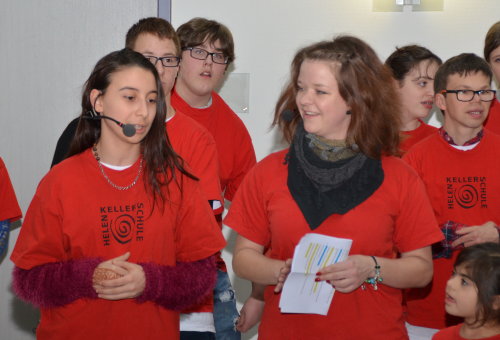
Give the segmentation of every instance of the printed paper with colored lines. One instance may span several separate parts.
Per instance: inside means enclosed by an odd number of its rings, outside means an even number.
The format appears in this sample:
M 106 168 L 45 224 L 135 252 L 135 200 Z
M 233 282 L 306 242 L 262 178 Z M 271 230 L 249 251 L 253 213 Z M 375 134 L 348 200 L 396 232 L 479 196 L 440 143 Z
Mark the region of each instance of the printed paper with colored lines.
M 322 268 L 335 263 L 340 262 L 346 259 L 349 253 L 352 242 L 352 240 L 339 238 L 312 233 L 309 233 L 302 237 L 299 243 L 295 248 L 291 270 L 285 282 L 279 304 L 282 313 L 298 313 L 326 315 L 328 311 L 335 291 L 331 285 L 325 282 L 315 282 L 316 273 Z

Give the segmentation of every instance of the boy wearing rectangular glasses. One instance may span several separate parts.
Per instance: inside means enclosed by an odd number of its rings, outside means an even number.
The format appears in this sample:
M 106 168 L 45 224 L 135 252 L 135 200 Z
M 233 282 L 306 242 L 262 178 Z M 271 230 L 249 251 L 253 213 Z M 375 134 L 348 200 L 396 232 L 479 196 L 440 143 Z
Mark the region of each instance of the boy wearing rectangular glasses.
M 500 179 L 498 175 L 500 171 L 500 137 L 483 128 L 483 124 L 487 117 L 491 102 L 495 97 L 495 92 L 491 88 L 492 73 L 488 64 L 481 58 L 473 54 L 461 54 L 446 61 L 437 71 L 434 84 L 436 105 L 442 110 L 444 117 L 443 127 L 438 132 L 419 143 L 403 157 L 418 173 L 424 182 L 434 210 L 436 218 L 446 238 L 442 243 L 433 245 L 434 280 L 426 288 L 410 289 L 406 297 L 407 305 L 407 325 L 411 339 L 430 339 L 437 330 L 460 322 L 460 320 L 447 314 L 444 307 L 446 282 L 452 271 L 454 262 L 460 248 L 480 243 L 499 241 L 498 225 L 500 221 Z M 446 303 L 454 303 L 449 298 Z
M 226 71 L 235 58 L 233 37 L 228 28 L 222 24 L 215 21 L 202 18 L 195 18 L 180 26 L 177 30 L 182 49 L 180 68 L 172 98 L 172 105 L 181 112 L 191 117 L 207 128 L 215 139 L 219 157 L 221 186 L 224 193 L 224 198 L 231 201 L 240 183 L 247 172 L 256 162 L 255 154 L 250 136 L 245 126 L 241 120 L 214 90 L 221 85 Z
M 171 98 L 173 107 L 180 112 L 189 116 L 206 128 L 214 137 L 219 158 L 220 182 L 224 194 L 224 198 L 231 201 L 245 175 L 256 162 L 256 158 L 250 135 L 242 121 L 215 91 L 222 83 L 226 70 L 234 59 L 234 44 L 232 34 L 226 26 L 218 22 L 202 18 L 195 18 L 180 26 L 177 30 L 182 49 L 180 68 L 175 87 Z M 217 339 L 240 339 L 240 333 L 235 330 L 235 323 L 238 318 L 234 293 L 223 262 L 219 267 L 217 284 L 214 293 L 214 319 Z M 189 320 L 184 319 L 184 324 L 188 324 Z

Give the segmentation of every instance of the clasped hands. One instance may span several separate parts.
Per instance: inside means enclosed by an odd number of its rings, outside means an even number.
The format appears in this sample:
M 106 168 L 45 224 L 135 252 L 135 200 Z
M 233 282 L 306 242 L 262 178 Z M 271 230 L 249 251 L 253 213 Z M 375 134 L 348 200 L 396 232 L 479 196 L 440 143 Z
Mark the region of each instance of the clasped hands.
M 143 269 L 140 265 L 127 261 L 130 256 L 130 252 L 106 261 L 100 263 L 94 271 L 93 278 L 93 287 L 100 298 L 110 300 L 119 300 L 123 299 L 134 298 L 141 295 L 145 288 L 145 274 Z

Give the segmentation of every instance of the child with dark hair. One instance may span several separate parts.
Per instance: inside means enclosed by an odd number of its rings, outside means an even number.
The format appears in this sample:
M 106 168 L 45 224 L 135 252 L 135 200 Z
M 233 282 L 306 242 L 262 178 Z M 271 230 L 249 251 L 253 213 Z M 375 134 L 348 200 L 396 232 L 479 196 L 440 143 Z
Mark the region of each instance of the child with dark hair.
M 401 113 L 400 118 L 401 122 L 400 129 L 402 136 L 400 148 L 403 153 L 408 151 L 410 147 L 436 131 L 436 128 L 427 124 L 423 121 L 429 114 L 433 106 L 434 100 L 434 77 L 438 68 L 442 63 L 441 59 L 425 47 L 414 45 L 408 45 L 396 49 L 387 59 L 385 63 L 391 71 L 395 82 L 401 106 Z
M 446 288 L 445 308 L 448 314 L 464 318 L 464 323 L 444 329 L 434 335 L 433 340 L 487 339 L 492 340 L 500 339 L 500 246 L 495 243 L 484 243 L 466 248 L 459 254 L 455 262 L 452 276 L 448 280 Z

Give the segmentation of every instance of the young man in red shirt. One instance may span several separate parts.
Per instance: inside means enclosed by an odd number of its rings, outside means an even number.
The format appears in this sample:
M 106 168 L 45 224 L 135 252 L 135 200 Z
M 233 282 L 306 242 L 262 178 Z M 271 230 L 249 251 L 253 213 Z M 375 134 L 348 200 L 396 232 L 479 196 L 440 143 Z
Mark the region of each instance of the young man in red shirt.
M 257 161 L 250 136 L 242 121 L 214 90 L 222 83 L 226 70 L 234 59 L 234 44 L 232 35 L 228 28 L 222 24 L 215 21 L 202 18 L 195 18 L 177 28 L 177 33 L 180 39 L 182 54 L 180 68 L 172 98 L 172 104 L 175 109 L 189 116 L 205 127 L 214 137 L 219 158 L 220 178 L 221 187 L 224 193 L 224 198 L 231 201 L 245 175 Z M 214 317 L 217 339 L 240 339 L 240 333 L 235 330 L 235 323 L 238 317 L 235 296 L 225 269 L 222 265 L 219 271 L 219 275 L 214 294 Z
M 498 177 L 500 170 L 500 137 L 483 128 L 483 124 L 487 117 L 491 102 L 495 99 L 495 92 L 490 87 L 492 74 L 488 64 L 481 58 L 473 54 L 461 54 L 446 61 L 437 71 L 434 84 L 436 105 L 442 110 L 444 117 L 443 127 L 410 150 L 404 158 L 417 172 L 423 180 L 438 223 L 447 239 L 441 243 L 433 245 L 434 281 L 425 288 L 409 290 L 406 298 L 408 327 L 410 339 L 430 339 L 437 330 L 461 322 L 446 313 L 444 307 L 446 283 L 452 272 L 455 259 L 460 248 L 484 242 L 499 242 L 498 226 L 500 222 L 500 181 Z

